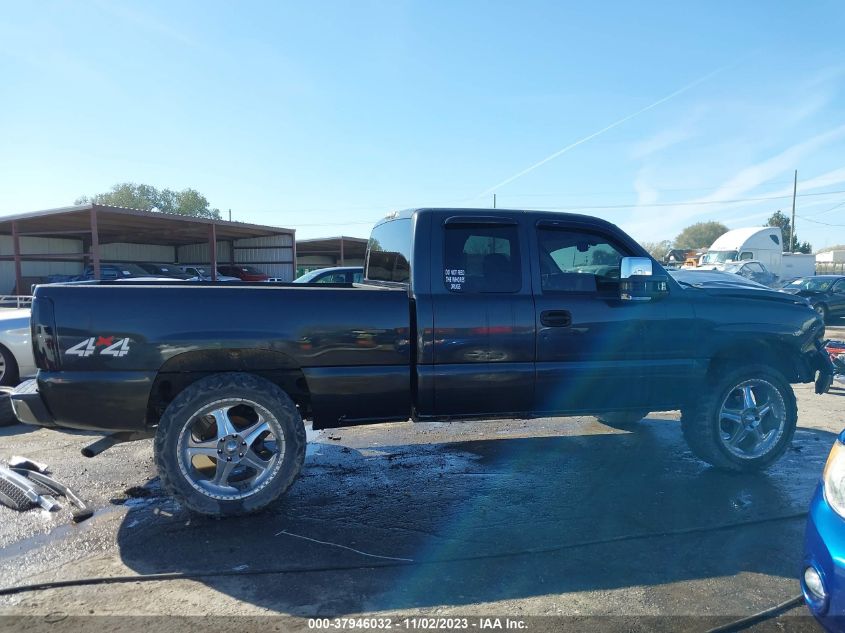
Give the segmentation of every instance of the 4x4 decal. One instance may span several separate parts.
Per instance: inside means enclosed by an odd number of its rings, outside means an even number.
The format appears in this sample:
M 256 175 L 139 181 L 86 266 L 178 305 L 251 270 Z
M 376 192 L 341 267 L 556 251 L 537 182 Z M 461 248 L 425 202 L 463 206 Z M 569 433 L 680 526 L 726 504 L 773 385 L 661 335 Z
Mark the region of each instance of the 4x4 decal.
M 68 349 L 64 354 L 82 357 L 88 357 L 97 354 L 118 357 L 122 357 L 128 354 L 130 350 L 130 338 L 117 339 L 113 336 L 98 336 L 88 338 Z

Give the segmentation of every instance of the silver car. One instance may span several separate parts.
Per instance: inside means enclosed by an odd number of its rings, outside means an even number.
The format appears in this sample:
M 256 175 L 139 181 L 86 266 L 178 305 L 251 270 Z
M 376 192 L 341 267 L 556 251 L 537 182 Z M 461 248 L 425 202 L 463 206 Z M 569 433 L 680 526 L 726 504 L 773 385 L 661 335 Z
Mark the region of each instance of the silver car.
M 0 308 L 0 386 L 13 386 L 18 384 L 21 379 L 35 376 L 36 370 L 32 351 L 30 325 L 30 308 Z

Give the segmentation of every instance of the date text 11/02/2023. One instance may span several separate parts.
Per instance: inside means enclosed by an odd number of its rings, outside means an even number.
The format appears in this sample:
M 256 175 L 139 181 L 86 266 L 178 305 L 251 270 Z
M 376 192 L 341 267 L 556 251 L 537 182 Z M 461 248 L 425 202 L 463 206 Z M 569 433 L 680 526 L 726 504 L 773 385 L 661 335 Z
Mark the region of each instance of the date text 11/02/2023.
M 348 618 L 314 618 L 308 620 L 308 630 L 387 630 L 391 629 L 410 630 L 522 630 L 527 629 L 527 623 L 521 619 L 494 617 L 420 617 L 398 618 L 387 617 L 363 618 L 346 617 Z

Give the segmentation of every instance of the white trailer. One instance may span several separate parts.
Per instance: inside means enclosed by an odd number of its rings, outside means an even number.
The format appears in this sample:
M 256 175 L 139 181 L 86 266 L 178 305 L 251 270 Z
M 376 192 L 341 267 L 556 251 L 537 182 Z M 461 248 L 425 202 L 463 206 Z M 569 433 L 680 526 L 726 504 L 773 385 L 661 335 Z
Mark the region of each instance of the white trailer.
M 810 254 L 790 253 L 783 252 L 783 237 L 780 227 L 749 227 L 729 231 L 717 238 L 702 259 L 700 267 L 706 269 L 715 269 L 723 267 L 728 262 L 751 260 L 758 260 L 771 272 L 783 280 L 798 277 L 815 275 L 816 256 Z

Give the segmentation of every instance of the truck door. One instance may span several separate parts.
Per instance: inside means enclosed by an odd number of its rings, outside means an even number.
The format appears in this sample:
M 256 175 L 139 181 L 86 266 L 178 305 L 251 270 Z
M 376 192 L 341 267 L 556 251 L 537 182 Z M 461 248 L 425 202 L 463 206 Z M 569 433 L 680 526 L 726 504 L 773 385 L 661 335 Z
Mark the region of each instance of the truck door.
M 433 314 L 433 357 L 434 413 L 438 416 L 459 416 L 522 415 L 531 410 L 533 402 L 534 370 L 534 306 L 527 258 L 528 246 L 525 232 L 516 217 L 463 215 L 457 212 L 437 214 L 432 218 L 431 269 L 431 298 Z
M 534 410 L 536 414 L 595 412 L 629 408 L 641 408 L 652 411 L 677 400 L 678 389 L 685 389 L 696 366 L 691 348 L 695 337 L 692 307 L 677 294 L 655 301 L 622 301 L 619 296 L 619 267 L 622 257 L 638 255 L 609 232 L 586 225 L 540 220 L 532 233 L 538 261 L 534 277 L 536 321 L 537 369 Z

